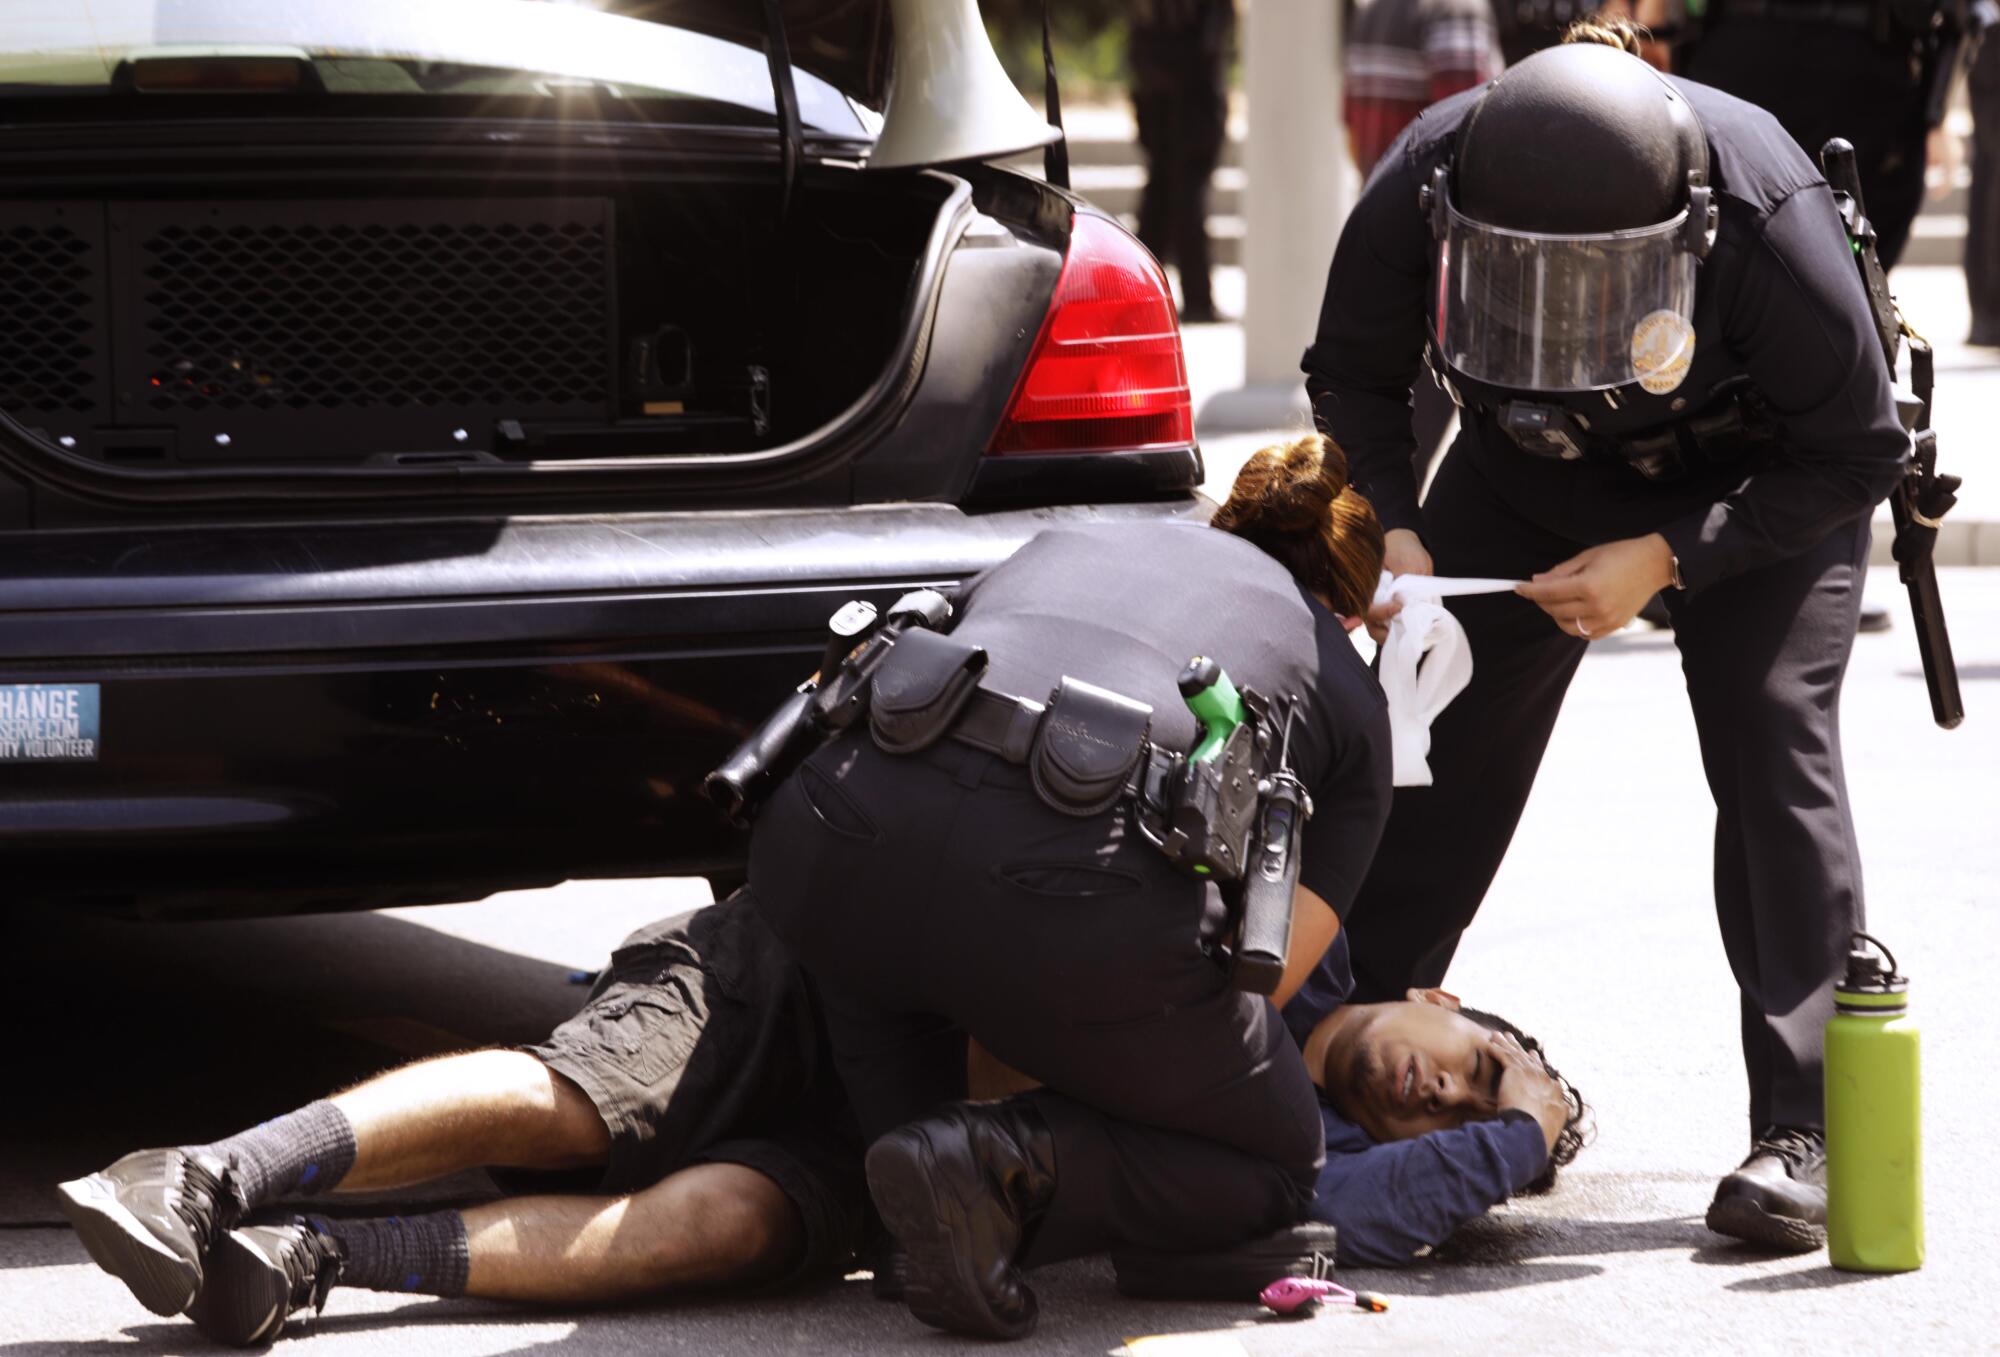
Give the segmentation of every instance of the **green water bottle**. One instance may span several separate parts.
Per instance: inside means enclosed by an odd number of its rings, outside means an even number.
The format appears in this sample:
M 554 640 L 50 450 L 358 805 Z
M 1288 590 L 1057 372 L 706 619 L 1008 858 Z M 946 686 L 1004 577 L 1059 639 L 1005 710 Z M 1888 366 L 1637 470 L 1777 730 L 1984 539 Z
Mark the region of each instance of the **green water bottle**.
M 1833 1267 L 1857 1272 L 1898 1272 L 1918 1269 L 1923 1263 L 1919 1031 L 1908 1015 L 1908 984 L 1885 945 L 1866 933 L 1856 933 L 1844 980 L 1835 987 L 1836 1012 L 1825 1027 L 1825 1065 L 1829 1257 Z

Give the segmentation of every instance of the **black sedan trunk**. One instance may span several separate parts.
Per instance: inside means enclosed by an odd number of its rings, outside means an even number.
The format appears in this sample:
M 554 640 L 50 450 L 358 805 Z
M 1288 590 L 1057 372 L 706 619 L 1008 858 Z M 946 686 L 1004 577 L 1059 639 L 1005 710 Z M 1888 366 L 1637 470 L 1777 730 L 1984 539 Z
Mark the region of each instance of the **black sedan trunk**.
M 9 349 L 0 369 L 0 410 L 79 456 L 122 467 L 390 466 L 751 452 L 797 442 L 838 417 L 880 377 L 914 311 L 914 282 L 947 192 L 936 178 L 871 179 L 830 170 L 807 182 L 784 211 L 771 181 L 567 182 L 548 194 L 452 193 L 448 186 L 260 185 L 254 197 L 138 196 L 0 202 L 0 331 Z

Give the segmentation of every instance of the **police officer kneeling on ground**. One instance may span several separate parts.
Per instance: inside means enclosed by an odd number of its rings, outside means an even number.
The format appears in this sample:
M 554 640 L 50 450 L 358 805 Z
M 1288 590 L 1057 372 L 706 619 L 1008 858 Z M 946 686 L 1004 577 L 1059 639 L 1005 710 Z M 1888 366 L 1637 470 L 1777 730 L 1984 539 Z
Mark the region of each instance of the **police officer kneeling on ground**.
M 1345 448 L 1385 527 L 1391 571 L 1530 578 L 1518 594 L 1452 601 L 1478 659 L 1472 683 L 1433 726 L 1432 787 L 1401 789 L 1349 930 L 1362 999 L 1438 984 L 1503 858 L 1572 675 L 1590 641 L 1621 629 L 1656 591 L 1666 590 L 1717 818 L 1713 877 L 1725 948 L 1740 989 L 1753 1151 L 1721 1184 L 1707 1216 L 1711 1229 L 1776 1248 L 1823 1243 L 1822 1031 L 1848 938 L 1862 922 L 1862 884 L 1840 753 L 1837 706 L 1870 545 L 1870 510 L 1896 485 L 1910 448 L 1843 225 L 1823 176 L 1768 113 L 1697 83 L 1663 77 L 1616 45 L 1630 35 L 1598 27 L 1422 114 L 1367 185 L 1337 246 L 1318 337 L 1304 359 L 1317 419 Z M 1410 469 L 1410 389 L 1427 349 L 1463 406 L 1463 427 L 1421 507 Z
M 1314 434 L 1253 459 L 1214 527 L 1193 523 L 1108 524 L 1044 532 L 971 585 L 949 635 L 914 628 L 900 635 L 872 678 L 869 717 L 823 745 L 777 788 L 754 826 L 749 893 L 818 986 L 834 1054 L 866 1138 L 869 1191 L 907 1256 L 906 1300 L 919 1319 L 960 1332 L 1019 1338 L 1035 1324 L 1036 1304 L 1018 1269 L 1129 1244 L 1157 1250 L 1215 1250 L 1300 1222 L 1312 1200 L 1325 1139 L 1313 1083 L 1272 1003 L 1235 985 L 1204 939 L 1227 935 L 1215 912 L 1227 896 L 1175 862 L 1180 830 L 1153 817 L 1163 751 L 1202 751 L 1182 680 L 1212 670 L 1189 661 L 1205 655 L 1285 718 L 1267 747 L 1313 804 L 1296 841 L 1296 913 L 1259 990 L 1288 997 L 1325 954 L 1386 819 L 1391 765 L 1385 700 L 1335 615 L 1360 616 L 1380 576 L 1380 530 L 1332 444 Z M 1045 1089 L 993 1103 L 965 1104 L 966 1034 Z M 1225 751 L 1219 787 L 1258 790 L 1255 772 L 1239 780 Z

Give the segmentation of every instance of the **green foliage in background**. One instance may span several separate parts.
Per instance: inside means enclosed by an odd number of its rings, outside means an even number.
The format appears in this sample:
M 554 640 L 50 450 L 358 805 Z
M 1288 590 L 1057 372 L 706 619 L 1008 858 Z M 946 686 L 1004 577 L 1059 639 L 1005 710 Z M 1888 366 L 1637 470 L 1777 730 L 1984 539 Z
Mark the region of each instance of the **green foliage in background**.
M 1090 100 L 1122 96 L 1128 79 L 1126 6 L 1114 0 L 1052 0 L 1051 33 L 1058 76 L 1066 99 Z M 998 55 L 1015 85 L 1037 99 L 1044 83 L 1041 42 L 1042 0 L 980 0 L 981 11 Z

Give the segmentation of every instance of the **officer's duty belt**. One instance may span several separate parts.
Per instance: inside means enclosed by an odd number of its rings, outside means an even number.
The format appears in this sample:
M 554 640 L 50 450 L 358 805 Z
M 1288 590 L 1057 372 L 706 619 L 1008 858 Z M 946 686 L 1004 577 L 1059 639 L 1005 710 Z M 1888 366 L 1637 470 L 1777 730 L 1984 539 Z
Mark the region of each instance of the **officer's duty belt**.
M 982 688 L 976 689 L 947 735 L 950 739 L 998 757 L 1011 764 L 1035 767 L 1034 753 L 1048 709 L 1043 703 Z M 1149 785 L 1162 785 L 1175 760 L 1173 756 L 1142 737 L 1138 757 L 1120 781 L 1112 799 L 1126 792 L 1138 793 Z M 1101 807 L 1106 784 L 1093 796 L 1061 795 L 1050 801 L 1050 790 L 1037 768 L 1036 788 L 1055 808 L 1077 813 L 1078 804 Z
M 975 690 L 949 733 L 950 738 L 1018 765 L 1027 763 L 1035 736 L 1046 709 L 1040 702 L 979 688 Z
M 1779 442 L 1779 425 L 1768 413 L 1761 397 L 1745 384 L 1733 382 L 1694 413 L 1634 434 L 1604 435 L 1590 431 L 1579 417 L 1562 404 L 1518 399 L 1495 404 L 1473 403 L 1471 408 L 1491 419 L 1505 438 L 1522 451 L 1538 458 L 1567 461 L 1602 460 L 1623 463 L 1651 481 L 1672 481 L 1698 470 L 1736 463 Z
M 956 637 L 914 630 L 900 638 L 870 679 L 866 709 L 870 732 L 877 746 L 891 753 L 915 753 L 946 736 L 1029 769 L 1035 791 L 1053 808 L 1072 815 L 1093 815 L 1110 808 L 1133 784 L 1133 776 L 1149 766 L 1151 706 L 1066 675 L 1044 704 L 981 687 L 988 658 L 983 650 Z

